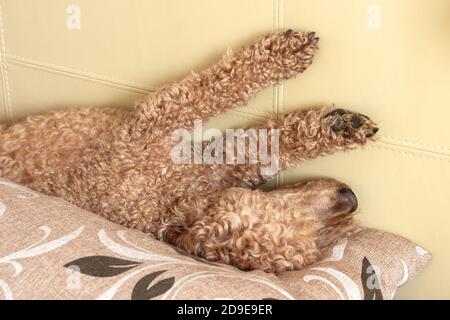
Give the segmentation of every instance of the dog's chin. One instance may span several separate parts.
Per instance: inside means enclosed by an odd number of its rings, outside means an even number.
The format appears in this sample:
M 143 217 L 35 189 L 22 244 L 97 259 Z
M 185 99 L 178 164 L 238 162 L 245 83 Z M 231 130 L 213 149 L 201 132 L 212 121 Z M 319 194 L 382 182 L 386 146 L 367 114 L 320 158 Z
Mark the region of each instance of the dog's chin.
M 333 210 L 333 213 L 328 215 L 328 219 L 326 219 L 326 223 L 325 224 L 329 226 L 338 225 L 342 223 L 342 222 L 346 222 L 353 219 L 353 218 L 356 214 L 356 212 L 353 207 L 347 207 L 349 208 L 338 210 L 340 211 Z
M 348 201 L 344 199 L 345 200 L 341 200 L 334 205 L 326 216 L 328 217 L 326 225 L 332 225 L 339 224 L 340 222 L 348 220 L 353 218 L 357 211 L 357 206 L 354 202 L 350 201 Z

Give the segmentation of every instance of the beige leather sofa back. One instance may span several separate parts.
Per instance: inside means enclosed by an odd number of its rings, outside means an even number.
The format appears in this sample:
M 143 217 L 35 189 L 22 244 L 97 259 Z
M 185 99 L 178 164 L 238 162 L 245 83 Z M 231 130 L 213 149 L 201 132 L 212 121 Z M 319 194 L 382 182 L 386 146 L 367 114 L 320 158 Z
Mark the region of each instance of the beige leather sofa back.
M 0 0 L 1 16 L 1 73 L 0 120 L 18 119 L 30 114 L 77 105 L 110 106 L 131 106 L 135 98 L 153 90 L 161 84 L 180 78 L 191 70 L 198 70 L 217 60 L 227 47 L 237 48 L 263 32 L 284 27 L 315 31 L 321 36 L 321 50 L 313 66 L 301 77 L 260 95 L 250 106 L 233 111 L 217 120 L 215 124 L 224 127 L 275 116 L 280 113 L 311 105 L 334 102 L 339 105 L 368 114 L 381 123 L 382 136 L 379 142 L 363 150 L 315 160 L 280 176 L 275 183 L 280 184 L 311 176 L 331 176 L 351 184 L 360 199 L 360 220 L 366 225 L 397 233 L 416 241 L 431 249 L 434 259 L 429 268 L 399 293 L 399 298 L 450 298 L 450 260 L 447 247 L 450 237 L 450 108 L 450 2 L 446 0 L 423 1 L 419 0 L 314 0 L 248 0 L 244 1 L 176 0 L 69 0 Z

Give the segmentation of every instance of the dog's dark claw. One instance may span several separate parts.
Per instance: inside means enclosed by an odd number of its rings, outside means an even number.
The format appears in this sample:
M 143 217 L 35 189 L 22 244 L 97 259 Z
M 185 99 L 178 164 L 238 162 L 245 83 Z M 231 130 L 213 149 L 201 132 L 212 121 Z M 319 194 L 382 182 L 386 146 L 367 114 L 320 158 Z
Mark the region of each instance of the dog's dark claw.
M 374 136 L 379 130 L 379 128 L 374 128 L 371 130 L 372 131 L 366 134 L 366 138 L 370 138 Z
M 290 29 L 286 31 L 285 35 L 288 37 L 289 37 L 295 32 L 291 29 Z

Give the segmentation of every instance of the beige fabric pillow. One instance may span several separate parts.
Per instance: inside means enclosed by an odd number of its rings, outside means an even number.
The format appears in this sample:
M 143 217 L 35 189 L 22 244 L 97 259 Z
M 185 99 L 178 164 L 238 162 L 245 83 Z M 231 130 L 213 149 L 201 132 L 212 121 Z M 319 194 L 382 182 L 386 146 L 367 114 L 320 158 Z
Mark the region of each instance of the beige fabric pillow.
M 428 263 L 431 257 L 426 250 L 401 237 L 374 230 L 364 229 L 339 243 L 329 252 L 328 258 L 304 270 L 284 273 L 278 276 L 257 271 L 251 272 L 242 272 L 232 267 L 203 261 L 185 254 L 179 250 L 153 239 L 138 231 L 126 229 L 91 213 L 82 210 L 59 199 L 44 196 L 0 178 L 0 299 L 218 299 L 392 299 L 397 288 L 408 281 Z

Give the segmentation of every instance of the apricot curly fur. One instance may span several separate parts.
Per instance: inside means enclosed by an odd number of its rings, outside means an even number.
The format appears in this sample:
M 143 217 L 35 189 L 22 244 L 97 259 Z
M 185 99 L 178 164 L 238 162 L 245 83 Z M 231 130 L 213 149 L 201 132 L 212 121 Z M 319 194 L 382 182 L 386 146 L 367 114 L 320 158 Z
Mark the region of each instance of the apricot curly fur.
M 192 128 L 195 119 L 207 120 L 236 106 L 244 105 L 261 90 L 302 73 L 310 66 L 317 47 L 318 39 L 314 33 L 288 32 L 275 32 L 264 36 L 238 53 L 230 51 L 216 64 L 202 72 L 192 74 L 182 81 L 170 84 L 138 101 L 134 110 L 79 108 L 29 117 L 25 120 L 10 124 L 0 124 L 0 176 L 25 185 L 45 194 L 57 196 L 124 226 L 141 230 L 156 238 L 172 243 L 189 252 L 213 261 L 232 264 L 244 270 L 259 269 L 269 272 L 279 272 L 299 269 L 320 259 L 324 249 L 346 234 L 355 230 L 351 214 L 353 203 L 337 191 L 348 187 L 332 179 L 312 180 L 269 192 L 257 189 L 270 178 L 262 173 L 261 164 L 228 165 L 224 164 L 197 165 L 193 164 L 176 165 L 171 160 L 170 151 L 175 144 L 171 139 L 170 133 L 177 128 Z M 260 128 L 279 128 L 279 170 L 286 169 L 306 160 L 338 151 L 352 149 L 372 139 L 377 130 L 374 123 L 365 116 L 328 106 L 297 111 L 263 123 Z

